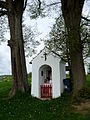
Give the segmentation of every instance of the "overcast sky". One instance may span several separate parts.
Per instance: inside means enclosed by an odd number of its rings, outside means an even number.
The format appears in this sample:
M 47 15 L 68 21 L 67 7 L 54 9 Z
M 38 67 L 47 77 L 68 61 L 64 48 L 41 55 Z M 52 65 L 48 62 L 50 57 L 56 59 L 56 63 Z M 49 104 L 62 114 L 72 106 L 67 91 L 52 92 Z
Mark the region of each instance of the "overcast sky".
M 11 74 L 11 62 L 10 49 L 7 45 L 7 42 L 3 42 L 5 43 L 1 43 L 0 48 L 0 75 L 6 75 Z M 28 23 L 28 22 L 33 25 L 36 24 L 37 21 L 37 26 L 40 33 L 42 33 L 38 38 L 38 39 L 46 37 L 49 32 L 51 27 L 55 21 L 54 19 L 54 15 L 53 17 L 49 18 L 51 17 L 48 18 L 48 17 L 42 19 L 40 18 L 36 20 L 30 21 L 30 18 L 27 18 L 26 23 Z M 87 4 L 84 5 L 83 14 L 84 14 L 88 15 L 86 14 L 90 13 L 90 8 L 89 10 L 90 6 L 90 0 L 89 3 L 89 8 Z M 27 67 L 27 71 L 30 72 L 31 70 L 31 65 L 29 64 L 30 60 L 30 58 L 26 58 Z M 38 49 L 38 53 L 39 52 L 41 48 L 42 50 L 44 46 L 42 44 Z M 9 39 L 9 35 L 6 35 L 7 39 Z

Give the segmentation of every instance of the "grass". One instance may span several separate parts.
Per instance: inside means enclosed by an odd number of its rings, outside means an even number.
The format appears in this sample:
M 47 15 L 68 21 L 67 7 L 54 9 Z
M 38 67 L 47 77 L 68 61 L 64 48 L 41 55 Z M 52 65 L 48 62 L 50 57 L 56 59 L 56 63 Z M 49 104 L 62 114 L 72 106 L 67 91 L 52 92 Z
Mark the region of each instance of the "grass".
M 90 87 L 90 74 L 88 74 L 87 77 L 87 82 Z
M 42 101 L 36 98 L 34 98 L 28 93 L 23 95 L 19 94 L 13 97 L 12 99 L 8 100 L 2 99 L 6 97 L 7 97 L 10 90 L 12 84 L 11 82 L 11 78 L 7 77 L 5 77 L 0 83 L 0 120 L 90 120 L 90 109 L 87 111 L 89 111 L 87 115 L 83 115 L 79 113 L 75 112 L 75 110 L 71 105 L 71 98 L 70 94 L 66 94 L 64 93 L 61 98 L 60 96 L 59 98 L 50 100 Z M 88 76 L 87 77 L 87 82 L 89 86 L 90 84 L 90 75 Z M 30 84 L 30 80 L 29 78 L 29 82 Z

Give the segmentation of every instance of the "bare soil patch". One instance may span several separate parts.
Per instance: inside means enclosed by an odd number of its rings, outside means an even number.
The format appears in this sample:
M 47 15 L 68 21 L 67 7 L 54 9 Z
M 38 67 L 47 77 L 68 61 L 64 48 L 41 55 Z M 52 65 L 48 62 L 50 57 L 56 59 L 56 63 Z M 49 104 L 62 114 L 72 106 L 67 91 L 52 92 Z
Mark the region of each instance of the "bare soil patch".
M 90 110 L 90 99 L 88 100 L 87 100 L 83 102 L 82 102 L 78 105 L 71 105 L 75 108 L 76 112 L 77 112 L 83 115 L 87 115 L 88 113 L 89 108 Z

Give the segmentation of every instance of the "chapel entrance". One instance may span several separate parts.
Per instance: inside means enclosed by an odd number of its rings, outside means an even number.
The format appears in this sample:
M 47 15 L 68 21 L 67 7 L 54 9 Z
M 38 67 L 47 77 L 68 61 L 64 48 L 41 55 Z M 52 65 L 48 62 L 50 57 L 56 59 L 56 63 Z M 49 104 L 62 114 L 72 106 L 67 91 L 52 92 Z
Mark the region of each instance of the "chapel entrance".
M 40 87 L 40 94 L 41 98 L 52 98 L 52 68 L 48 65 L 44 65 L 40 67 L 39 73 Z

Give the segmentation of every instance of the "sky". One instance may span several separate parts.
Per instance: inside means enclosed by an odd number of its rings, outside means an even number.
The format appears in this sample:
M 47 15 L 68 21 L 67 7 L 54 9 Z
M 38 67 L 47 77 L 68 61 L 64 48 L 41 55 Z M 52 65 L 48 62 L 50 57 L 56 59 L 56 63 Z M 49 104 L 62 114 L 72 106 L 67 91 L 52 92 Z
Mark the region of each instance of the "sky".
M 30 20 L 30 19 L 28 16 L 26 20 L 26 25 L 27 23 L 31 23 L 29 24 L 33 26 L 36 24 L 39 32 L 41 33 L 38 37 L 37 39 L 46 38 L 46 37 L 50 31 L 50 30 L 52 26 L 55 22 L 55 19 L 53 19 L 57 16 L 52 15 L 54 16 L 43 18 L 42 20 L 40 17 L 36 20 Z M 7 75 L 11 74 L 11 60 L 10 49 L 8 45 L 7 47 L 7 42 L 3 42 L 2 44 L 1 42 L 0 49 L 0 75 Z M 86 2 L 84 6 L 83 13 L 84 15 L 88 15 L 90 12 L 90 8 L 89 10 L 90 6 L 90 0 L 89 3 L 89 7 L 87 3 Z M 27 58 L 26 56 L 26 61 L 27 71 L 28 73 L 32 71 L 32 67 L 29 63 L 32 58 L 33 57 L 29 58 L 31 57 Z M 42 48 L 43 50 L 44 45 L 42 44 L 36 49 L 38 49 L 38 53 Z M 7 34 L 6 37 L 7 41 L 9 38 L 9 34 Z

